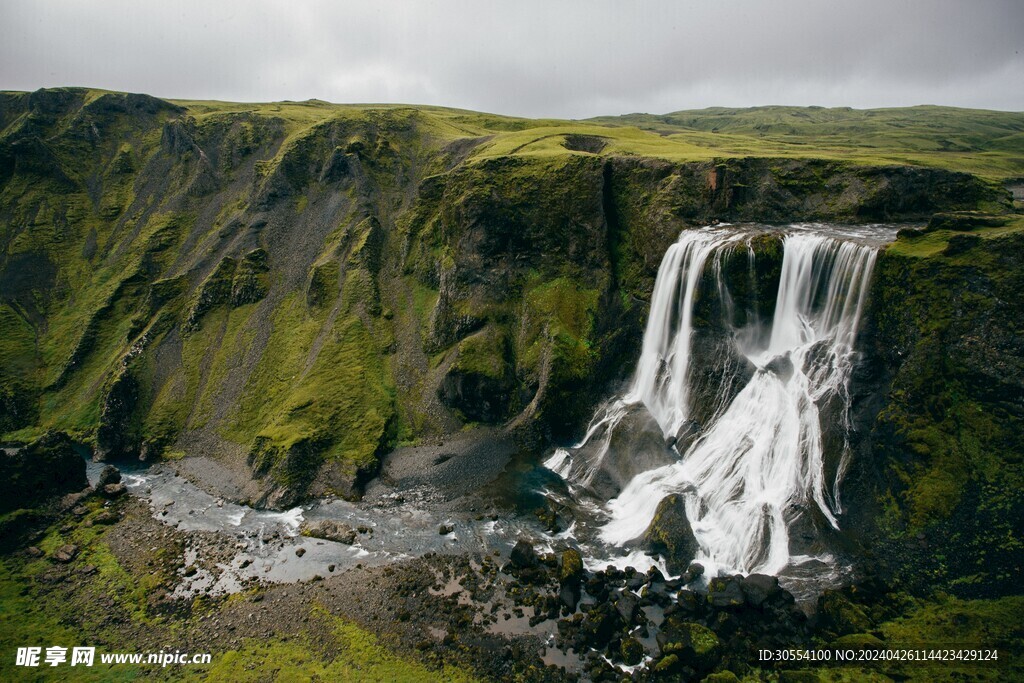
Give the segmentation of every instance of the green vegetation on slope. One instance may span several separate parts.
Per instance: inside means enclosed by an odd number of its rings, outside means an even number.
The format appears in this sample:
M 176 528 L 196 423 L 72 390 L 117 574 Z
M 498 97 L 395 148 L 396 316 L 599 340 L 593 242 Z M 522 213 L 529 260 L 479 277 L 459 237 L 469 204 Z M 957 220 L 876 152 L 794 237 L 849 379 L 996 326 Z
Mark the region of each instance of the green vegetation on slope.
M 600 388 L 627 367 L 656 268 L 667 244 L 685 227 L 714 220 L 923 220 L 936 211 L 1008 209 L 1007 195 L 997 185 L 957 171 L 982 170 L 977 153 L 934 150 L 920 163 L 939 168 L 902 167 L 904 148 L 881 149 L 877 135 L 859 153 L 785 145 L 736 130 L 744 144 L 709 145 L 699 124 L 670 135 L 606 122 L 535 121 L 433 107 L 335 105 L 317 101 L 262 104 L 165 101 L 146 96 L 71 88 L 0 94 L 0 429 L 6 438 L 27 439 L 46 429 L 64 430 L 109 459 L 188 453 L 196 442 L 209 454 L 245 452 L 266 504 L 284 505 L 303 495 L 332 492 L 351 496 L 395 443 L 449 432 L 476 422 L 509 423 L 528 441 L 570 436 L 585 419 Z M 1002 115 L 978 112 L 973 146 L 1010 173 L 1015 147 L 1000 142 L 1008 124 Z M 927 129 L 961 135 L 969 111 L 928 112 Z M 899 113 L 867 117 L 892 126 Z M 828 121 L 818 121 L 830 140 L 839 134 Z M 917 126 L 917 110 L 905 113 L 905 126 Z

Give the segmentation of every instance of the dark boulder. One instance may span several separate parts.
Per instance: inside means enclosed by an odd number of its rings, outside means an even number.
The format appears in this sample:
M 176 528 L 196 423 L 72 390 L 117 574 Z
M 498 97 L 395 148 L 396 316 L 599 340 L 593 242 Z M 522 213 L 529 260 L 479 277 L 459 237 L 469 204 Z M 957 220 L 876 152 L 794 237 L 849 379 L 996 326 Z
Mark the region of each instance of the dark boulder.
M 624 591 L 614 602 L 615 609 L 625 624 L 630 625 L 636 622 L 640 613 L 639 601 L 635 595 L 628 591 Z
M 562 585 L 559 592 L 559 601 L 571 612 L 575 611 L 581 597 L 581 588 L 578 582 L 569 582 Z
M 573 454 L 598 467 L 589 485 L 597 495 L 607 498 L 615 497 L 637 474 L 675 462 L 678 458 L 666 440 L 661 428 L 643 405 L 630 408 L 610 433 L 599 432 Z
M 717 577 L 710 580 L 708 587 L 707 600 L 709 604 L 718 609 L 737 608 L 742 606 L 746 599 L 739 581 L 733 577 Z
M 619 652 L 623 662 L 627 665 L 632 666 L 640 663 L 644 655 L 644 649 L 642 644 L 633 637 L 626 637 L 620 643 Z
M 538 557 L 531 543 L 521 538 L 516 544 L 511 552 L 510 557 L 513 566 L 523 569 L 533 567 L 538 564 Z
M 746 598 L 747 603 L 754 607 L 760 607 L 780 594 L 783 590 L 780 585 L 777 577 L 760 574 L 750 574 L 742 579 L 740 583 L 741 588 Z
M 673 574 L 683 574 L 699 550 L 699 546 L 686 515 L 685 500 L 682 495 L 672 494 L 663 499 L 659 505 L 652 521 L 644 535 L 644 543 L 650 551 L 663 557 L 669 572 Z
M 106 465 L 101 472 L 95 488 L 100 489 L 108 485 L 121 483 L 121 474 L 119 470 L 112 465 Z
M 51 497 L 84 489 L 88 484 L 84 459 L 75 452 L 73 443 L 67 435 L 61 432 L 49 432 L 38 440 L 18 449 L 5 449 L 0 452 L 0 513 L 20 508 L 34 507 Z
M 674 654 L 678 657 L 681 663 L 698 671 L 708 671 L 716 665 L 721 655 L 722 647 L 720 640 L 714 631 L 700 624 L 691 622 L 678 622 L 671 620 L 666 626 L 664 636 L 659 638 L 662 655 L 666 656 Z

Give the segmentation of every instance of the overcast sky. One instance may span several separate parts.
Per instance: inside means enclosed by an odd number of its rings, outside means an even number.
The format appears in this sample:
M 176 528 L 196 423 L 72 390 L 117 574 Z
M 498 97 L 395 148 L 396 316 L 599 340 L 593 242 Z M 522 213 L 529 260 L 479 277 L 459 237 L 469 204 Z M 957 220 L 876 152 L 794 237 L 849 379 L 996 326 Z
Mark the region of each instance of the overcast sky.
M 700 107 L 778 104 L 870 107 L 935 104 L 1024 111 L 1024 0 L 820 0 L 592 1 L 477 0 L 432 2 L 257 0 L 187 2 L 2 0 L 0 4 L 0 89 L 31 90 L 46 86 L 77 85 L 147 93 L 168 98 L 256 101 L 321 99 L 337 102 L 395 102 L 442 105 L 509 114 L 577 118 L 634 112 L 660 113 Z

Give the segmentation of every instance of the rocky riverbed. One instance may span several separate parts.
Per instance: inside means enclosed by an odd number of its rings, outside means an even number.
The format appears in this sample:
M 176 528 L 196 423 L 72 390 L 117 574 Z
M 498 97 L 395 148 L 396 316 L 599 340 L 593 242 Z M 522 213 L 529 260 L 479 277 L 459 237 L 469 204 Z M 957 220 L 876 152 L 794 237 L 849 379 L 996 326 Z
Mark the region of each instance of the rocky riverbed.
M 815 602 L 797 602 L 774 576 L 710 577 L 695 563 L 678 577 L 667 577 L 657 568 L 589 567 L 572 539 L 555 540 L 523 524 L 515 541 L 484 547 L 471 537 L 459 542 L 459 533 L 472 527 L 463 521 L 430 529 L 437 549 L 405 554 L 366 550 L 394 530 L 383 526 L 354 526 L 320 516 L 250 510 L 211 497 L 208 508 L 185 510 L 196 498 L 166 504 L 167 481 L 92 466 L 92 488 L 65 496 L 46 519 L 25 530 L 10 558 L 32 569 L 28 594 L 68 606 L 62 622 L 95 633 L 99 643 L 133 643 L 140 649 L 178 648 L 189 651 L 239 647 L 254 640 L 300 638 L 326 646 L 331 631 L 321 623 L 323 613 L 355 623 L 382 638 L 398 652 L 432 665 L 460 665 L 490 680 L 733 680 L 737 677 L 775 675 L 770 667 L 757 665 L 758 651 L 835 644 L 858 648 L 883 647 L 886 635 L 879 625 L 908 609 L 908 602 L 875 580 L 823 594 Z M 204 527 L 224 518 L 238 520 L 236 534 Z M 130 602 L 115 588 L 143 587 Z M 480 528 L 498 521 L 481 516 Z

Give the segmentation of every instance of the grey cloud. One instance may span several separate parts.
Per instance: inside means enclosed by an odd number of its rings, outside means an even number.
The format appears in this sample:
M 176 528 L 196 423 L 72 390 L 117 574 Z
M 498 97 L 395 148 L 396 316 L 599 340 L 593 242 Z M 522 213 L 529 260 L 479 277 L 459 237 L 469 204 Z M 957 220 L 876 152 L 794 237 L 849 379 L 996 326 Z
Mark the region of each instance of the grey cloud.
M 46 0 L 1 4 L 0 13 L 0 89 L 29 89 L 45 86 L 78 85 L 146 92 L 165 97 L 258 101 L 317 98 L 340 102 L 399 102 L 435 104 L 531 116 L 582 117 L 638 111 L 659 112 L 716 105 L 797 104 L 892 106 L 926 103 L 1024 110 L 1024 5 L 1017 0 L 963 1 L 874 0 L 859 2 L 721 0 L 717 2 L 489 2 L 449 0 L 434 2 L 284 2 L 272 1 L 139 3 L 120 0 L 91 3 Z

